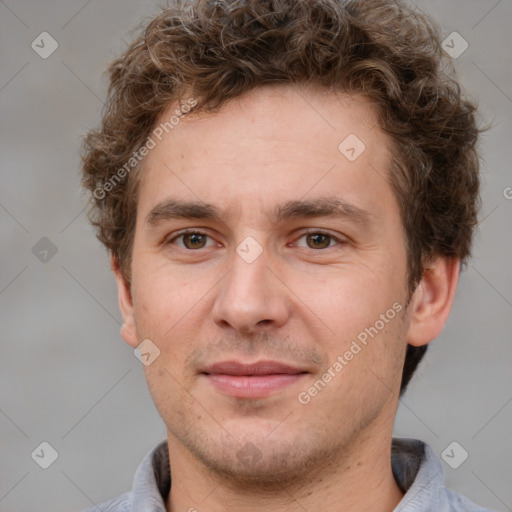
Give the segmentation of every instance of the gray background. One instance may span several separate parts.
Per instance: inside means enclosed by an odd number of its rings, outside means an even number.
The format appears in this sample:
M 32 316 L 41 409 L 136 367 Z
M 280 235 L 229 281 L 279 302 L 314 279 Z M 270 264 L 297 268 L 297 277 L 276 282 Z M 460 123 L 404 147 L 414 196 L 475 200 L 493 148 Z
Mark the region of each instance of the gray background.
M 0 304 L 2 333 L 0 425 L 1 445 L 0 472 L 0 511 L 5 512 L 77 511 L 129 490 L 135 469 L 145 454 L 165 436 L 165 429 L 147 390 L 140 363 L 119 336 L 120 321 L 114 281 L 109 271 L 107 257 L 86 221 L 79 183 L 79 149 L 82 134 L 99 123 L 106 83 L 102 75 L 110 60 L 122 50 L 136 24 L 159 10 L 153 2 L 81 0 L 66 1 L 6 0 L 0 2 L 1 73 L 0 86 L 1 127 L 1 169 L 0 212 L 2 251 L 0 282 Z M 435 15 L 446 36 L 456 30 L 469 42 L 469 49 L 454 61 L 465 90 L 479 101 L 484 118 L 494 126 L 482 139 L 484 183 L 481 223 L 471 264 L 462 275 L 452 314 L 443 333 L 431 346 L 425 362 L 400 405 L 395 431 L 396 435 L 427 440 L 439 455 L 453 441 L 457 441 L 470 455 L 456 471 L 443 462 L 447 485 L 482 505 L 501 511 L 512 510 L 512 400 L 511 351 L 512 305 L 511 238 L 512 200 L 506 198 L 507 187 L 511 187 L 512 80 L 511 37 L 512 2 L 508 0 L 417 0 L 420 8 Z M 41 441 L 50 442 L 60 456 L 47 470 L 41 469 L 30 456 Z M 31 43 L 42 31 L 48 31 L 60 46 L 48 59 L 42 59 L 31 47 Z M 43 237 L 49 238 L 59 251 L 45 262 L 33 255 L 32 248 Z

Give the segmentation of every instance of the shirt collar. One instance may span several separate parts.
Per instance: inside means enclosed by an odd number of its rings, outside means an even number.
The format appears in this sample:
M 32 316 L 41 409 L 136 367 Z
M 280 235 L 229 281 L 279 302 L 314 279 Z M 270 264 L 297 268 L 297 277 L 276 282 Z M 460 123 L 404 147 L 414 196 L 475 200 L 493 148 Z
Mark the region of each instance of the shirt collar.
M 439 460 L 430 446 L 423 442 L 415 439 L 393 438 L 391 463 L 394 477 L 404 496 L 393 512 L 417 512 L 431 510 L 442 511 L 444 506 L 444 472 Z
M 166 512 L 165 503 L 170 490 L 171 483 L 169 457 L 167 441 L 163 441 L 147 454 L 136 471 L 133 482 L 131 510 L 139 512 Z

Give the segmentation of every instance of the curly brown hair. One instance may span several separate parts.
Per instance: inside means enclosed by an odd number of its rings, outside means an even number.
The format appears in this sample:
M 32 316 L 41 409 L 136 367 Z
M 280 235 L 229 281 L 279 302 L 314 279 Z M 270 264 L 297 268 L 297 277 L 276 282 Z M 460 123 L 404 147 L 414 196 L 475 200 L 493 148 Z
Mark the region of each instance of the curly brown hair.
M 299 84 L 364 95 L 377 107 L 380 128 L 390 136 L 395 148 L 388 177 L 400 207 L 407 241 L 409 297 L 419 282 L 429 260 L 438 255 L 457 258 L 464 264 L 469 256 L 479 205 L 479 161 L 476 145 L 480 130 L 476 122 L 476 105 L 463 96 L 452 65 L 442 49 L 439 28 L 430 18 L 397 0 L 199 0 L 185 3 L 179 0 L 153 19 L 122 56 L 115 60 L 109 68 L 110 84 L 101 129 L 89 131 L 85 139 L 83 154 L 83 184 L 92 194 L 89 218 L 97 228 L 98 236 L 118 263 L 126 280 L 130 284 L 131 252 L 135 226 L 139 169 L 143 160 L 142 150 L 160 115 L 174 102 L 180 101 L 187 95 L 195 99 L 194 111 L 214 112 L 231 100 L 265 84 Z M 426 348 L 408 345 L 401 390 L 405 389 Z

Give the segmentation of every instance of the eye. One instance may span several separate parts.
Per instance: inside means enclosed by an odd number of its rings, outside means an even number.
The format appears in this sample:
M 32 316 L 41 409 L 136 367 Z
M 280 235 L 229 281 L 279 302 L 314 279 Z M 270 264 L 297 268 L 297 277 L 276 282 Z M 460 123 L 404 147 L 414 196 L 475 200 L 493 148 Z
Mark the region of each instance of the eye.
M 328 233 L 321 231 L 313 231 L 305 234 L 300 237 L 294 244 L 301 247 L 305 247 L 317 250 L 329 248 L 335 245 L 343 244 L 343 241 L 336 237 Z M 302 245 L 297 242 L 305 238 L 306 245 Z
M 166 245 L 175 243 L 181 248 L 187 250 L 194 250 L 206 248 L 209 237 L 206 233 L 196 230 L 188 230 L 180 233 L 169 239 L 165 243 Z M 182 243 L 176 243 L 177 240 Z M 210 244 L 213 243 L 213 239 Z
M 207 233 L 194 229 L 188 229 L 177 234 L 165 241 L 165 245 L 176 244 L 180 249 L 192 251 L 206 248 L 216 244 Z M 343 240 L 329 233 L 321 231 L 311 231 L 298 238 L 294 245 L 316 250 L 327 249 L 337 245 L 343 245 Z M 306 243 L 299 243 L 302 239 Z

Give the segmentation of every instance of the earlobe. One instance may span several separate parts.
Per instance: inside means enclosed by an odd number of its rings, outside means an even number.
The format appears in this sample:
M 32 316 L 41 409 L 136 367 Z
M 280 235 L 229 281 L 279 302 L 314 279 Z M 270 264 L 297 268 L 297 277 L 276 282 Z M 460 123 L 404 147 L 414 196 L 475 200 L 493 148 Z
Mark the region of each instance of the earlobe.
M 415 346 L 425 345 L 435 339 L 442 331 L 451 310 L 458 282 L 460 261 L 456 258 L 437 257 L 425 270 L 411 302 L 410 322 L 407 339 L 408 344 Z
M 139 345 L 136 333 L 135 316 L 133 303 L 130 286 L 126 281 L 123 275 L 118 262 L 116 258 L 112 255 L 111 260 L 111 267 L 116 279 L 118 287 L 118 300 L 120 309 L 123 319 L 123 324 L 121 328 L 120 333 L 125 342 L 134 348 Z

